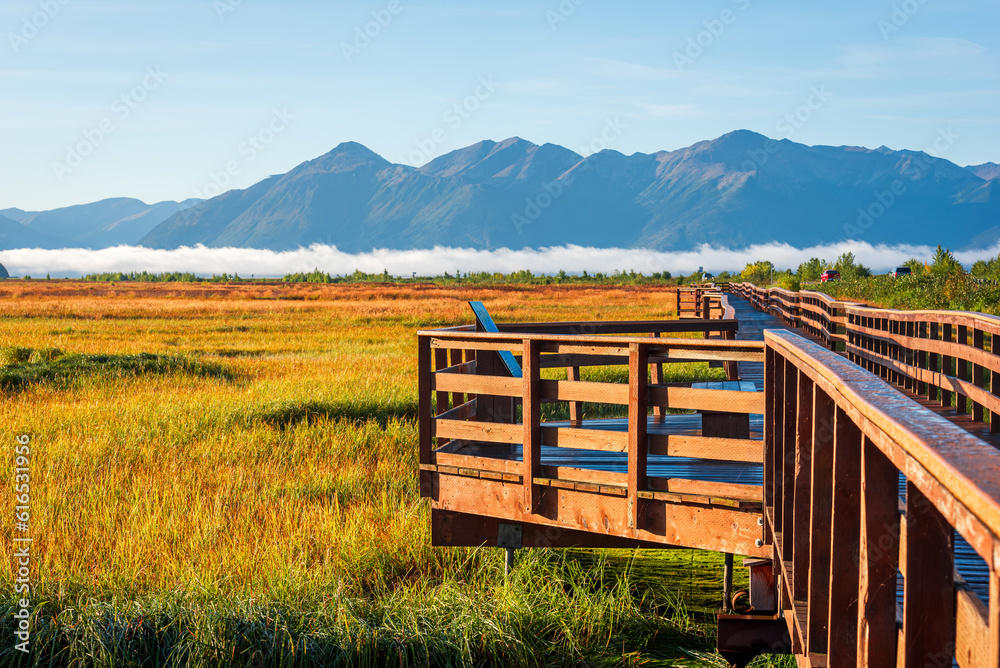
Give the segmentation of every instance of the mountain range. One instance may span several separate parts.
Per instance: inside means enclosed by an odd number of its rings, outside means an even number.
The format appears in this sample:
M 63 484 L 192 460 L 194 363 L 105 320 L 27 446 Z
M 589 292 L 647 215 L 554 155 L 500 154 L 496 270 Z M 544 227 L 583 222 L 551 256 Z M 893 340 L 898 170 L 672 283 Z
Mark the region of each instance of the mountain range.
M 703 243 L 735 248 L 778 240 L 800 247 L 858 238 L 874 243 L 944 244 L 956 249 L 986 246 L 1000 240 L 1000 165 L 993 163 L 964 167 L 919 151 L 805 145 L 741 130 L 682 149 L 629 155 L 607 149 L 586 157 L 554 144 L 538 145 L 516 137 L 499 142 L 484 141 L 440 156 L 419 168 L 391 163 L 359 143 L 345 142 L 326 154 L 242 190 L 231 190 L 206 201 L 166 202 L 149 206 L 135 200 L 112 200 L 48 212 L 0 211 L 0 247 L 10 248 L 19 239 L 92 246 L 134 243 L 161 249 L 195 245 L 288 249 L 324 242 L 347 252 L 444 246 L 482 248 L 532 248 L 572 244 L 601 247 L 646 247 L 661 250 L 686 250 Z

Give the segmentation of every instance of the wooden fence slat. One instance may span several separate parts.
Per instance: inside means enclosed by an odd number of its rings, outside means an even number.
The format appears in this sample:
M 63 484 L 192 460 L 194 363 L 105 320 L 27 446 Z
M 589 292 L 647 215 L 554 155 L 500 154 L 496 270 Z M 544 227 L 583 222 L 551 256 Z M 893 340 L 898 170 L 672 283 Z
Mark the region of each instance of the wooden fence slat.
M 925 668 L 929 665 L 947 665 L 951 661 L 943 662 L 954 653 L 955 616 L 954 561 L 953 544 L 955 531 L 933 504 L 912 482 L 908 480 L 906 494 L 906 576 L 904 582 L 904 668 Z
M 647 487 L 647 403 L 648 395 L 647 388 L 648 344 L 631 344 L 629 352 L 628 451 L 628 524 L 630 529 L 637 531 L 644 529 L 642 520 L 643 514 L 640 506 L 643 502 L 638 495 L 638 491 L 645 491 Z
M 831 517 L 831 568 L 829 588 L 828 641 L 827 659 L 829 668 L 855 668 L 857 661 L 859 551 L 861 508 L 861 431 L 841 408 L 836 411 L 832 475 L 833 495 Z
M 796 443 L 796 426 L 799 373 L 792 360 L 786 360 L 784 373 L 783 424 L 784 432 L 782 440 L 783 446 L 782 473 L 783 507 L 782 513 L 783 521 L 783 560 L 792 561 L 794 544 L 795 528 L 794 520 Z
M 809 594 L 807 605 L 807 635 L 808 651 L 819 654 L 826 654 L 827 648 L 829 601 L 831 521 L 832 499 L 832 476 L 835 418 L 836 407 L 833 399 L 817 386 L 814 395 L 813 441 L 811 488 Z
M 862 445 L 862 493 L 859 550 L 859 575 L 858 600 L 860 605 L 857 635 L 858 647 L 858 667 L 875 668 L 894 665 L 896 657 L 896 580 L 899 552 L 899 522 L 897 482 L 898 471 L 873 442 L 865 438 Z
M 541 419 L 539 351 L 539 341 L 528 339 L 523 342 L 522 365 L 523 397 L 523 412 L 522 416 L 523 428 L 523 496 L 525 513 L 536 513 L 538 504 L 537 491 L 533 481 L 540 474 L 541 462 Z
M 813 430 L 813 416 L 814 382 L 801 372 L 798 376 L 798 396 L 797 405 L 794 488 L 794 513 L 793 522 L 796 528 L 793 540 L 792 560 L 794 565 L 793 580 L 793 600 L 805 602 L 808 594 L 808 582 L 810 546 L 810 534 L 809 529 L 810 517 L 811 465 Z

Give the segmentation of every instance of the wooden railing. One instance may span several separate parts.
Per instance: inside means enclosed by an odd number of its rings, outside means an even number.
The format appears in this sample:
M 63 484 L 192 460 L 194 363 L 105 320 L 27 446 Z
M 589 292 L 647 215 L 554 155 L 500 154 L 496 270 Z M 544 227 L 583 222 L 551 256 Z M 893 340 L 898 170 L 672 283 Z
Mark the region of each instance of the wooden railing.
M 900 311 L 835 300 L 824 294 L 804 291 L 796 293 L 778 289 L 763 289 L 747 284 L 729 284 L 730 291 L 747 299 L 758 309 L 771 312 L 789 325 L 800 327 L 823 341 L 832 349 L 846 352 L 849 359 L 899 388 L 927 398 L 981 426 L 983 432 L 1000 433 L 1000 346 L 1000 318 L 979 313 L 942 311 Z
M 657 337 L 661 334 L 736 328 L 726 320 L 510 324 L 491 334 L 464 327 L 419 332 L 420 493 L 431 498 L 435 545 L 501 545 L 500 528 L 517 525 L 517 546 L 681 546 L 771 559 L 778 612 L 719 619 L 727 623 L 727 656 L 743 660 L 762 650 L 761 634 L 779 626 L 783 640 L 766 648 L 797 654 L 799 666 L 927 667 L 1000 668 L 1000 451 L 882 382 L 912 374 L 914 387 L 950 392 L 993 413 L 993 395 L 982 396 L 982 375 L 1000 373 L 992 348 L 994 318 L 952 313 L 933 327 L 918 324 L 941 314 L 903 314 L 837 302 L 808 293 L 775 293 L 733 286 L 761 307 L 822 331 L 878 375 L 791 331 L 767 330 L 764 342 Z M 663 382 L 657 365 L 694 361 L 764 362 L 764 392 L 744 392 Z M 762 465 L 763 485 L 650 475 L 649 457 L 660 455 Z M 763 441 L 743 435 L 658 431 L 657 413 L 668 424 L 667 409 L 697 410 L 705 414 L 721 411 L 734 415 L 763 414 Z M 988 567 L 989 602 L 971 592 L 956 570 L 955 535 L 960 535 Z M 542 464 L 542 446 L 599 454 L 620 453 L 623 470 Z M 623 407 L 619 430 L 582 417 L 581 401 Z M 581 367 L 627 366 L 627 382 L 581 380 Z M 546 402 L 567 403 L 575 420 L 545 421 L 541 409 Z M 509 377 L 497 351 L 518 353 L 523 377 Z M 543 369 L 566 368 L 566 380 Z M 903 596 L 897 596 L 897 568 L 902 576 Z M 906 344 L 909 357 L 890 347 Z
M 703 433 L 649 433 L 647 421 L 674 409 L 703 410 L 739 416 L 749 425 L 749 414 L 763 414 L 763 393 L 692 387 L 692 383 L 663 383 L 662 364 L 701 362 L 763 362 L 763 343 L 659 337 L 664 334 L 721 329 L 735 331 L 735 321 L 670 321 L 506 324 L 499 333 L 475 332 L 468 327 L 418 332 L 421 493 L 435 498 L 435 510 L 469 513 L 539 525 L 617 536 L 649 544 L 674 545 L 761 556 L 760 502 L 763 497 L 760 485 L 651 476 L 646 462 L 651 455 L 761 464 L 763 455 L 762 441 L 743 433 L 707 435 Z M 542 465 L 542 445 L 588 452 L 623 453 L 627 460 L 627 472 Z M 623 407 L 621 429 L 609 429 L 606 421 L 582 420 L 583 402 Z M 627 383 L 581 380 L 580 368 L 622 366 L 628 369 Z M 568 403 L 570 419 L 548 423 L 542 419 L 542 403 Z M 514 352 L 522 371 L 522 378 L 509 377 L 496 352 Z M 543 377 L 543 369 L 567 369 L 566 379 Z M 698 505 L 700 524 L 692 527 L 687 506 Z M 640 336 L 611 336 L 626 331 Z
M 818 345 L 786 330 L 765 331 L 765 542 L 772 545 L 781 605 L 800 665 L 899 667 L 950 666 L 953 657 L 962 668 L 997 668 L 1000 654 L 1000 452 L 883 384 L 877 377 Z M 962 584 L 955 571 L 953 533 L 961 534 L 989 566 L 990 608 Z M 897 567 L 904 577 L 904 597 L 896 600 Z M 905 505 L 900 507 L 898 481 L 901 473 L 906 479 Z
M 722 319 L 731 319 L 735 317 L 735 311 L 729 304 L 725 294 L 715 284 L 705 284 L 694 287 L 684 287 L 678 288 L 675 294 L 675 310 L 679 318 Z

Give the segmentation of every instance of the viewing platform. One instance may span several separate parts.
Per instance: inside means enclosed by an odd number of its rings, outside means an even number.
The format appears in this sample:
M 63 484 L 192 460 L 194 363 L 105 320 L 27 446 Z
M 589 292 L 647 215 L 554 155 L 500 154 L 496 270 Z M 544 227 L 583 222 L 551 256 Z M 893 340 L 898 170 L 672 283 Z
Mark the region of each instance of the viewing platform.
M 1000 667 L 1000 451 L 991 445 L 995 405 L 989 379 L 1000 370 L 1000 358 L 992 352 L 994 320 L 984 316 L 959 323 L 961 314 L 936 314 L 938 343 L 917 342 L 907 351 L 898 339 L 923 328 L 892 324 L 895 312 L 866 311 L 807 293 L 765 294 L 750 286 L 730 286 L 744 301 L 710 288 L 679 292 L 680 319 L 660 321 L 497 324 L 491 333 L 482 324 L 419 332 L 420 494 L 432 499 L 432 538 L 434 545 L 523 547 L 688 547 L 758 558 L 751 577 L 752 615 L 719 617 L 719 649 L 739 666 L 760 652 L 796 654 L 801 666 L 921 666 L 945 656 L 964 667 Z M 725 380 L 697 383 L 663 382 L 666 365 L 709 362 Z M 951 407 L 959 419 L 919 404 L 887 383 Z

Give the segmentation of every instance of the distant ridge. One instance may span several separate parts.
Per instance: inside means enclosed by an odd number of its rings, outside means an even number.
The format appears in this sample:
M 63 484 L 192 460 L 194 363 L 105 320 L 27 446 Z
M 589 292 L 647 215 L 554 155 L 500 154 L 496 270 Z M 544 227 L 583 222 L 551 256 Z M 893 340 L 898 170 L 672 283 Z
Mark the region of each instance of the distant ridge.
M 421 167 L 394 164 L 359 143 L 346 141 L 327 153 L 242 190 L 231 190 L 204 202 L 146 204 L 122 198 L 47 212 L 0 211 L 8 238 L 0 241 L 0 248 L 10 248 L 16 237 L 39 243 L 97 247 L 129 242 L 164 249 L 197 244 L 285 250 L 317 243 L 333 245 L 346 252 L 442 246 L 521 249 L 567 245 L 687 250 L 706 244 L 734 248 L 775 241 L 803 247 L 854 239 L 873 243 L 945 244 L 956 250 L 1000 242 L 1000 167 L 995 163 L 966 167 L 917 151 L 849 146 L 809 146 L 786 140 L 774 140 L 747 130 L 739 130 L 677 150 L 627 155 L 608 149 L 585 157 L 555 144 L 538 145 L 519 137 L 482 141 L 437 157 Z
M 51 248 L 72 247 L 106 247 L 124 244 L 135 244 L 152 229 L 171 216 L 201 201 L 189 200 L 182 202 L 164 202 L 148 205 L 137 199 L 125 198 L 112 198 L 88 204 L 78 205 L 40 212 L 28 212 L 16 208 L 0 210 L 0 215 L 8 222 L 13 222 L 21 228 L 9 228 L 0 222 L 0 235 L 7 233 L 6 237 L 0 236 L 0 248 L 29 247 Z

